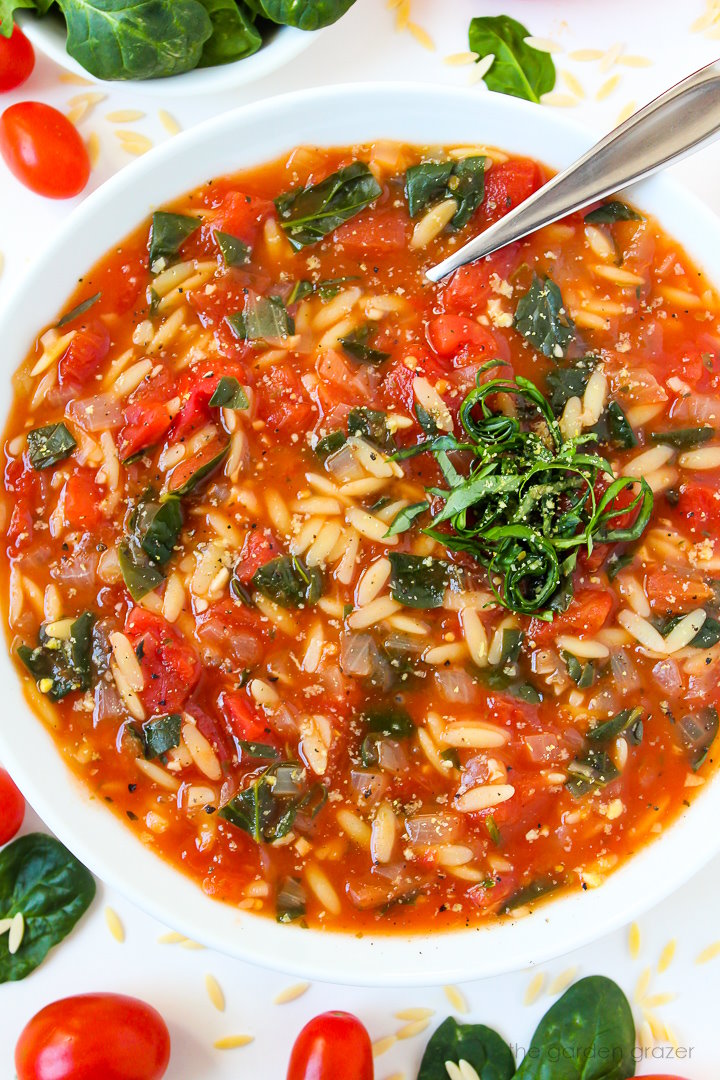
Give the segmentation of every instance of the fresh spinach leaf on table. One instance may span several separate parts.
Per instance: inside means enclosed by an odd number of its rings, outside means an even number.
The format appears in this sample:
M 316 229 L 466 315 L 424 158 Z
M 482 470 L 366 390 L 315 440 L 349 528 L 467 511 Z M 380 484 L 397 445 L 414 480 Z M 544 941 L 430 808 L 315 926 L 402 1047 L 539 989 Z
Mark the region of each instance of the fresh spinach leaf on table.
M 495 56 L 492 64 L 483 77 L 486 84 L 490 90 L 538 103 L 542 95 L 554 89 L 556 78 L 555 66 L 550 54 L 531 47 L 525 42 L 531 33 L 520 23 L 506 15 L 477 17 L 471 21 L 469 29 L 469 48 L 480 60 L 489 55 Z
M 48 835 L 36 833 L 23 836 L 13 841 L 0 851 L 0 925 L 19 914 L 23 916 L 24 930 L 20 945 L 14 954 L 9 953 L 7 932 L 0 933 L 0 983 L 23 979 L 41 963 L 50 949 L 66 937 L 89 906 L 95 896 L 95 883 L 91 874 L 59 841 Z
M 481 1024 L 458 1024 L 454 1018 L 447 1018 L 437 1029 L 428 1044 L 422 1059 L 417 1080 L 446 1080 L 448 1073 L 446 1065 L 448 1061 L 457 1065 L 461 1061 L 467 1061 L 476 1071 L 480 1080 L 510 1080 L 515 1074 L 515 1063 L 511 1049 L 495 1031 Z
M 516 1080 L 625 1080 L 635 1075 L 635 1029 L 631 1010 L 626 997 L 614 981 L 602 976 L 589 976 L 572 985 L 548 1011 L 538 1025 L 527 1052 L 516 1074 Z

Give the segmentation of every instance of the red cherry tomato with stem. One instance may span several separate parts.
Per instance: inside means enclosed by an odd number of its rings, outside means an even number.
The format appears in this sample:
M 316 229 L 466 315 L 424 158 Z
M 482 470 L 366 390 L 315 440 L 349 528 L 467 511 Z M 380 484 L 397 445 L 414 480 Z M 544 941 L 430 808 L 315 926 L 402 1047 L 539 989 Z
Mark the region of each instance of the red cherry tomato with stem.
M 9 91 L 21 85 L 29 76 L 34 68 L 35 60 L 34 50 L 30 42 L 16 24 L 9 37 L 5 37 L 0 31 L 0 92 Z
M 354 1015 L 345 1012 L 331 1011 L 319 1015 L 309 1021 L 299 1034 L 293 1048 L 286 1080 L 373 1080 L 374 1074 L 371 1042 L 365 1027 Z
M 61 112 L 45 103 L 27 101 L 15 104 L 6 109 L 0 118 L 0 152 L 9 168 L 19 181 L 35 193 L 51 198 L 70 198 L 81 192 L 86 185 L 90 174 L 90 163 L 87 150 L 77 130 Z
M 22 1031 L 15 1048 L 15 1064 L 18 1080 L 158 1080 L 165 1075 L 170 1055 L 170 1036 L 163 1018 L 153 1007 L 133 997 L 110 993 L 94 993 L 65 998 L 47 1005 L 32 1018 Z
M 7 843 L 15 836 L 23 822 L 25 810 L 25 799 L 6 770 L 0 768 L 0 845 Z

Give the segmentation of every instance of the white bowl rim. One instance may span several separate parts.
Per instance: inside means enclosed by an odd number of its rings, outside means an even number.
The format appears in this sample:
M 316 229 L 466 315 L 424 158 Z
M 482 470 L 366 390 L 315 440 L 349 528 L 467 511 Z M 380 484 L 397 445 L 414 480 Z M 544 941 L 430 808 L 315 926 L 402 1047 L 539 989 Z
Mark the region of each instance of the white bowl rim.
M 371 986 L 432 985 L 491 976 L 536 964 L 581 946 L 625 924 L 681 886 L 720 849 L 720 778 L 709 784 L 667 831 L 623 864 L 600 888 L 552 899 L 531 916 L 472 929 L 425 935 L 335 933 L 284 926 L 207 898 L 191 880 L 152 853 L 69 772 L 48 731 L 31 713 L 7 650 L 0 651 L 0 683 L 6 696 L 0 730 L 0 758 L 46 824 L 95 874 L 159 920 L 202 943 L 252 963 L 312 979 Z M 6 358 L 24 356 L 39 327 L 54 319 L 71 290 L 61 282 L 72 282 L 151 211 L 216 173 L 212 161 L 229 157 L 226 136 L 250 134 L 225 172 L 237 171 L 263 160 L 296 144 L 298 131 L 318 145 L 339 145 L 396 137 L 420 144 L 464 143 L 478 113 L 484 141 L 562 167 L 593 143 L 592 134 L 565 118 L 509 97 L 482 95 L 475 90 L 407 83 L 334 85 L 276 97 L 226 113 L 177 137 L 127 167 L 87 198 L 59 229 L 45 254 L 20 281 L 0 309 L 0 334 Z M 673 218 L 682 216 L 680 239 L 688 253 L 720 283 L 720 229 L 717 218 L 697 199 L 665 177 L 656 177 L 634 190 L 633 199 L 674 233 Z M 59 282 L 52 269 L 62 262 L 68 271 Z M 413 131 L 437 131 L 427 140 Z
M 33 45 L 61 67 L 101 87 L 129 87 L 144 95 L 181 97 L 202 93 L 213 93 L 250 84 L 281 68 L 310 46 L 323 30 L 304 31 L 288 26 L 278 26 L 270 39 L 255 53 L 248 57 L 226 64 L 203 68 L 197 68 L 181 74 L 157 79 L 127 80 L 103 80 L 88 71 L 68 53 L 65 46 L 66 36 L 62 27 L 56 25 L 57 20 L 34 15 L 31 11 L 19 9 L 15 14 L 16 20 Z

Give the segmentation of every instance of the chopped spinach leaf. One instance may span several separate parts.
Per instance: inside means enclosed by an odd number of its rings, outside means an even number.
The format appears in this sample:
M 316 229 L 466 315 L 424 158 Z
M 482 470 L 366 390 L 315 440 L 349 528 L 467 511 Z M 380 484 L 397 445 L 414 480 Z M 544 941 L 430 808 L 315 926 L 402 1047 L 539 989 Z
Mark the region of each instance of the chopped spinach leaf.
M 244 756 L 255 759 L 266 760 L 273 760 L 279 758 L 279 751 L 270 745 L 257 742 L 251 742 L 243 740 L 238 740 L 238 743 Z
M 157 211 L 153 214 L 149 240 L 149 264 L 153 273 L 165 268 L 169 260 L 177 255 L 181 246 L 202 224 L 201 219 L 189 216 L 162 211 Z
M 489 813 L 485 818 L 485 827 L 491 840 L 496 846 L 500 846 L 501 842 L 501 835 L 493 815 Z
M 215 390 L 209 402 L 210 407 L 220 407 L 232 410 L 245 410 L 249 408 L 249 401 L 245 391 L 237 379 L 230 376 L 223 376 L 219 381 Z
M 372 328 L 366 325 L 352 331 L 347 335 L 339 339 L 344 351 L 354 359 L 363 363 L 378 364 L 389 358 L 391 354 L 370 346 L 368 342 L 373 332 Z
M 152 490 L 148 490 L 133 511 L 130 517 L 133 545 L 139 547 L 155 564 L 162 565 L 169 561 L 178 542 L 183 523 L 183 517 L 180 500 L 176 495 L 168 495 L 159 501 Z
M 132 537 L 118 544 L 118 559 L 124 582 L 133 600 L 137 601 L 156 588 L 164 581 L 164 576 L 157 566 L 150 558 L 135 539 Z
M 546 383 L 550 405 L 555 416 L 560 417 L 568 400 L 572 397 L 582 398 L 591 375 L 597 364 L 597 358 L 593 356 L 586 356 L 567 366 L 557 366 L 550 370 L 546 377 Z
M 403 708 L 396 706 L 382 706 L 364 710 L 361 715 L 361 719 L 369 733 L 377 734 L 396 739 L 408 737 L 415 732 L 415 725 L 409 713 Z
M 654 432 L 650 434 L 651 441 L 655 443 L 672 446 L 678 449 L 689 449 L 709 441 L 715 434 L 715 428 L 708 426 L 702 426 L 693 428 L 681 429 L 675 429 L 663 432 Z
M 243 311 L 227 317 L 227 321 L 233 332 L 239 339 L 251 342 L 281 339 L 294 334 L 294 322 L 288 313 L 283 301 L 278 296 L 259 296 L 248 300 Z
M 553 89 L 556 78 L 555 65 L 549 53 L 534 48 L 525 41 L 531 34 L 525 26 L 506 15 L 477 17 L 471 20 L 469 28 L 469 49 L 481 60 L 490 55 L 494 57 L 492 64 L 483 77 L 486 84 L 490 90 L 538 103 L 541 97 Z
M 213 439 L 211 443 L 206 444 L 198 454 L 183 460 L 174 468 L 168 479 L 168 494 L 182 497 L 193 491 L 199 483 L 211 474 L 221 463 L 228 454 L 230 446 L 229 441 L 218 450 L 216 449 L 219 439 Z
M 562 655 L 567 667 L 568 674 L 580 689 L 590 688 L 593 684 L 595 676 L 595 667 L 592 661 L 583 664 L 577 657 L 567 651 L 563 651 Z
M 78 445 L 64 423 L 59 422 L 42 427 L 30 430 L 27 435 L 28 453 L 30 463 L 34 469 L 39 470 L 49 467 L 68 457 Z
M 101 297 L 102 294 L 99 290 L 98 292 L 81 302 L 60 318 L 56 325 L 58 329 L 63 327 L 88 311 Z
M 643 711 L 640 706 L 623 710 L 608 720 L 587 731 L 587 738 L 595 742 L 609 742 L 623 734 L 628 735 L 630 741 L 633 741 L 634 733 L 641 722 Z
M 519 630 L 510 628 L 502 630 L 502 645 L 500 658 L 498 662 L 498 666 L 503 667 L 515 663 L 518 657 L 523 638 L 523 633 Z
M 244 265 L 250 261 L 251 253 L 249 246 L 238 238 L 228 233 L 217 230 L 212 233 L 216 243 L 222 255 L 225 266 L 230 267 L 236 267 Z
M 430 508 L 426 500 L 422 500 L 404 507 L 396 514 L 387 531 L 384 537 L 392 537 L 408 530 L 416 519 Z
M 517 908 L 529 905 L 555 891 L 561 886 L 562 882 L 549 878 L 544 877 L 535 880 L 517 890 L 505 902 L 501 910 L 504 914 L 508 914 Z
M 387 425 L 387 417 L 384 412 L 362 406 L 351 409 L 348 415 L 348 434 L 353 435 L 358 435 L 367 439 L 383 450 L 390 451 L 394 449 L 394 439 Z
M 558 359 L 566 356 L 568 348 L 575 336 L 575 326 L 565 308 L 561 293 L 557 285 L 548 277 L 541 279 L 535 273 L 529 291 L 519 300 L 514 319 L 514 327 L 539 351 L 551 359 Z
M 633 563 L 635 556 L 629 552 L 621 555 L 613 553 L 608 560 L 606 566 L 606 572 L 609 580 L 613 581 L 618 574 Z
M 45 626 L 41 627 L 38 644 L 35 649 L 23 644 L 18 647 L 18 655 L 35 679 L 40 691 L 56 702 L 72 692 L 88 690 L 93 684 L 92 650 L 92 629 L 95 622 L 95 615 L 87 610 L 71 623 L 68 639 L 49 636 Z
M 585 757 L 576 759 L 569 765 L 568 770 L 569 777 L 565 786 L 574 798 L 580 798 L 589 793 L 604 787 L 618 777 L 620 773 L 608 755 L 603 751 L 593 749 L 588 751 Z
M 435 203 L 452 198 L 459 204 L 448 226 L 454 231 L 463 228 L 483 201 L 484 191 L 485 157 L 472 155 L 457 162 L 424 162 L 408 168 L 405 178 L 405 187 L 410 216 L 415 217 Z
M 293 248 L 299 250 L 308 245 L 316 243 L 371 204 L 382 194 L 382 189 L 365 162 L 355 162 L 333 174 L 318 184 L 301 189 L 292 190 L 276 198 L 275 203 L 281 225 Z
M 587 224 L 611 224 L 618 221 L 643 220 L 642 216 L 626 204 L 618 200 L 610 200 L 586 214 L 584 219 Z
M 318 457 L 325 458 L 339 449 L 346 443 L 346 435 L 341 431 L 335 431 L 319 439 L 314 448 L 314 452 Z
M 450 567 L 448 563 L 439 559 L 394 552 L 390 552 L 389 557 L 391 565 L 390 585 L 393 598 L 398 602 L 406 606 L 423 609 L 442 607 L 446 588 L 450 577 Z
M 290 555 L 277 556 L 255 571 L 252 580 L 253 586 L 261 593 L 279 606 L 287 608 L 295 608 L 316 603 L 322 594 L 323 586 L 323 577 L 318 567 L 307 567 L 301 559 Z
M 292 762 L 281 762 L 269 766 L 257 779 L 219 810 L 219 816 L 245 831 L 258 843 L 270 843 L 287 835 L 291 830 L 305 795 L 306 771 L 300 764 Z
M 145 757 L 149 759 L 160 757 L 180 744 L 181 726 L 182 719 L 180 714 L 170 714 L 154 718 L 142 726 L 141 733 L 144 749 Z
M 638 440 L 624 412 L 619 404 L 614 400 L 609 402 L 598 422 L 587 431 L 596 434 L 599 443 L 613 445 L 620 449 L 630 449 L 638 446 Z

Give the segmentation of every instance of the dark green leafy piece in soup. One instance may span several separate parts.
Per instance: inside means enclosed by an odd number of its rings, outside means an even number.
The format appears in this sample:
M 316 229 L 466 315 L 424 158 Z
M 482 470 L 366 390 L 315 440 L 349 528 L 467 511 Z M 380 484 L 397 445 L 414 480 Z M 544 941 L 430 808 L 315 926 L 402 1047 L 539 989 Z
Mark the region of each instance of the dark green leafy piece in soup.
M 299 250 L 306 246 L 316 243 L 371 204 L 382 194 L 382 189 L 365 162 L 355 162 L 337 171 L 319 183 L 305 188 L 292 190 L 277 197 L 275 203 L 281 225 L 293 248 Z

